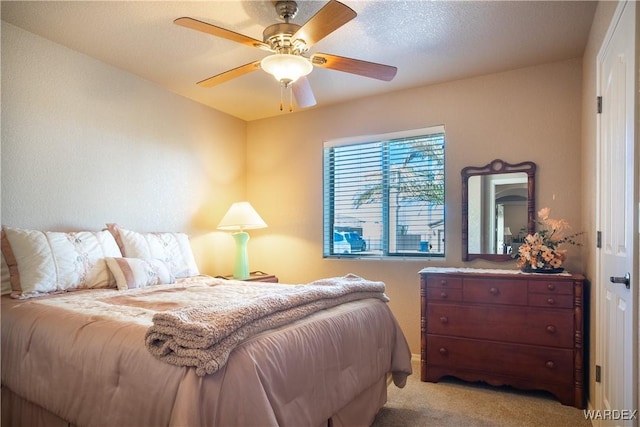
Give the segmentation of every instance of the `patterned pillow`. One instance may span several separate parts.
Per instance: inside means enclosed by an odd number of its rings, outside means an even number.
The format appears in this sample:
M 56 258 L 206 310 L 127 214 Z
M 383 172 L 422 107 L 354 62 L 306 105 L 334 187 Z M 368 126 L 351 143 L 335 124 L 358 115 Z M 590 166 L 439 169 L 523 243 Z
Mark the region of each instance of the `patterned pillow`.
M 124 257 L 133 258 L 139 258 L 147 260 L 158 259 L 164 262 L 169 268 L 172 274 L 177 278 L 195 276 L 199 274 L 198 270 L 187 235 L 183 233 L 157 232 L 141 233 L 121 228 L 118 224 L 108 223 L 107 228 L 113 235 Z
M 8 266 L 13 297 L 24 298 L 50 293 L 82 288 L 102 288 L 115 287 L 115 281 L 108 271 L 104 258 L 122 256 L 113 236 L 107 231 L 92 232 L 88 231 L 72 232 L 47 232 L 14 228 L 3 226 L 1 240 L 2 253 Z
M 118 290 L 123 290 L 163 284 L 175 283 L 175 278 L 168 267 L 163 261 L 155 259 L 146 260 L 135 258 L 119 258 L 107 257 L 105 260 L 109 269 L 115 278 Z

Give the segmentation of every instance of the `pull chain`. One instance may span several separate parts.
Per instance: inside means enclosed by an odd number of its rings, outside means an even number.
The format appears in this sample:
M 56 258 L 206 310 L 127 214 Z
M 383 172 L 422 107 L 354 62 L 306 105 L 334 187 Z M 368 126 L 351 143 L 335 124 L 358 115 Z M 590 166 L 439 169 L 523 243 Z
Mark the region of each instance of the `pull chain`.
M 292 84 L 290 84 L 288 85 L 289 103 L 289 112 L 293 112 L 293 97 L 292 88 Z
M 283 111 L 283 91 L 285 86 L 283 81 L 280 86 L 280 105 L 279 107 L 280 111 Z
M 284 106 L 285 98 L 288 98 L 289 104 L 289 112 L 293 112 L 293 102 L 292 85 L 291 81 L 287 80 L 281 80 L 280 89 L 280 105 L 279 107 L 280 111 L 284 111 Z

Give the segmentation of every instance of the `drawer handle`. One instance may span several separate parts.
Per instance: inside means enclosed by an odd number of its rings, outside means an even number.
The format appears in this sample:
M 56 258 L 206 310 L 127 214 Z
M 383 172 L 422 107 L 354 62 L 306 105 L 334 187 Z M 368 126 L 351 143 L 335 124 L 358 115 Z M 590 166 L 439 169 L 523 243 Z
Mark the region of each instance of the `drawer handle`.
M 440 354 L 444 356 L 448 355 L 448 350 L 445 348 L 440 348 L 439 351 Z
M 555 300 L 552 298 L 548 298 L 547 301 L 548 304 L 551 305 L 555 305 Z
M 445 280 L 441 280 L 440 285 L 444 287 L 445 286 L 447 286 L 447 281 Z
M 550 369 L 554 369 L 555 367 L 555 363 L 552 361 L 550 360 L 545 363 L 546 368 Z
M 554 325 L 547 325 L 546 327 L 546 331 L 551 334 L 552 334 L 556 333 L 557 329 Z
M 439 319 L 441 323 L 446 324 L 448 323 L 448 317 L 445 316 L 441 316 L 443 317 L 439 317 L 441 318 Z
M 440 295 L 442 299 L 444 299 L 448 298 L 448 296 L 447 292 L 442 291 Z
M 548 285 L 547 283 L 547 289 L 551 291 L 555 290 L 555 285 L 553 283 L 549 283 Z
M 493 295 L 498 295 L 500 293 L 499 289 L 495 287 L 491 287 L 489 290 L 489 292 Z

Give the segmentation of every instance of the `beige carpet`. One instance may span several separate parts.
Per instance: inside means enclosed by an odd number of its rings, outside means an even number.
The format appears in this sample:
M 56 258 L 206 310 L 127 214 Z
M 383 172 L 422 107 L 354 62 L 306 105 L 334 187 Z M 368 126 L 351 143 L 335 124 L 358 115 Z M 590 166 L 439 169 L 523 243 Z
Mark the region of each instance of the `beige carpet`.
M 389 386 L 387 403 L 378 414 L 372 426 L 377 427 L 410 426 L 463 427 L 489 426 L 548 427 L 590 427 L 591 423 L 585 419 L 583 410 L 563 405 L 546 392 L 531 392 L 515 390 L 509 387 L 494 387 L 481 383 L 469 383 L 447 378 L 438 383 L 421 382 L 419 364 L 413 362 L 413 373 L 404 389 L 399 389 L 394 385 Z

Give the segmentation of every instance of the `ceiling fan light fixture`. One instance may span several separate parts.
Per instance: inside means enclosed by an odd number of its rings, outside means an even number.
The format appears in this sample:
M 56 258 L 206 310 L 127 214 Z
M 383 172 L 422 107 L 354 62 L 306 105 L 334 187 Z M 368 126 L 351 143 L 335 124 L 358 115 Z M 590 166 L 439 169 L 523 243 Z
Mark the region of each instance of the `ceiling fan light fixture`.
M 313 67 L 309 60 L 299 55 L 289 54 L 275 54 L 266 57 L 261 60 L 261 68 L 268 73 L 274 76 L 275 79 L 280 82 L 285 82 L 288 84 L 295 82 L 299 77 L 308 75 L 312 71 Z

